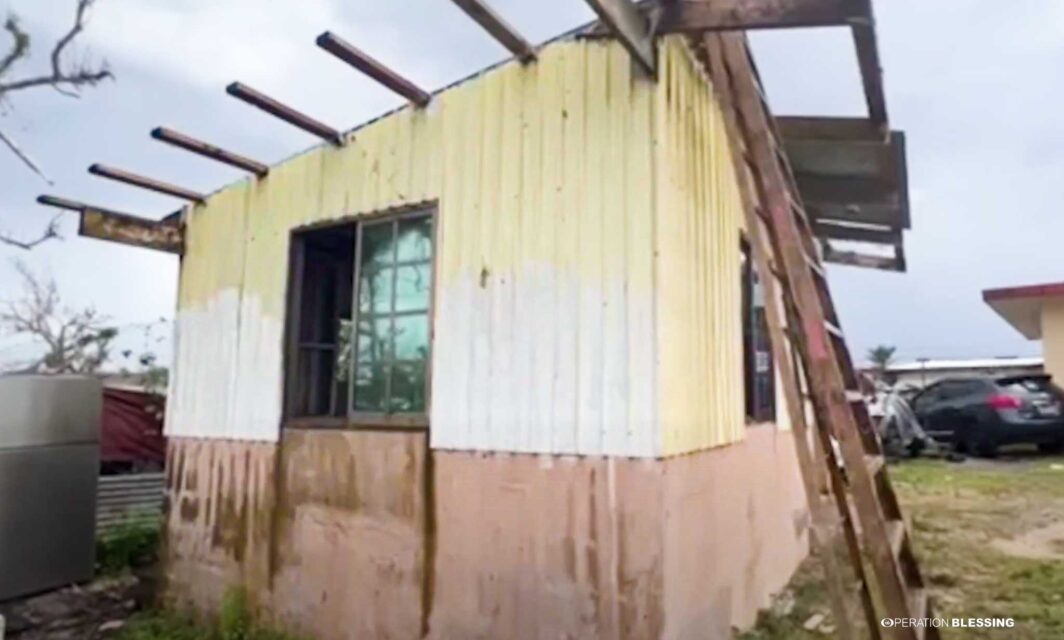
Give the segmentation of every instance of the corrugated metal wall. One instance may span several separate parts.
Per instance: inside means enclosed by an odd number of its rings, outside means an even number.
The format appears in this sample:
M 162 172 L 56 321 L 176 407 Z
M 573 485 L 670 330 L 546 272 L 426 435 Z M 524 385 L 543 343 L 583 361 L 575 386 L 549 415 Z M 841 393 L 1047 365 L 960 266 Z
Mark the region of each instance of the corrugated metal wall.
M 682 453 L 742 440 L 745 431 L 741 310 L 741 273 L 740 233 L 744 218 L 736 173 L 730 154 L 724 117 L 700 66 L 680 38 L 668 38 L 662 46 L 658 103 L 661 115 L 658 119 L 661 158 L 658 188 L 658 337 L 661 360 L 659 383 L 661 420 L 665 455 Z
M 104 534 L 120 526 L 129 524 L 146 525 L 160 524 L 162 519 L 165 474 L 160 473 L 142 473 L 125 475 L 101 476 L 98 480 L 96 502 L 96 527 L 97 535 Z
M 618 44 L 605 41 L 568 41 L 550 45 L 535 65 L 507 64 L 445 91 L 424 111 L 405 109 L 354 131 L 354 141 L 342 148 L 319 147 L 275 167 L 266 180 L 242 182 L 215 195 L 190 213 L 180 292 L 175 368 L 167 435 L 276 441 L 280 419 L 282 338 L 289 230 L 299 225 L 437 198 L 440 202 L 433 360 L 432 436 L 434 447 L 654 455 L 661 449 L 656 423 L 653 309 L 653 83 L 631 77 L 631 60 Z
M 445 164 L 462 179 L 444 184 L 433 372 L 432 444 L 444 448 L 592 454 L 656 455 L 660 448 L 655 421 L 653 314 L 653 196 L 652 83 L 631 78 L 631 60 L 620 46 L 599 41 L 548 47 L 532 74 L 514 66 L 449 93 L 445 107 L 467 115 L 445 130 L 463 146 L 444 144 L 453 154 Z
M 682 452 L 737 441 L 743 432 L 739 290 L 739 230 L 743 219 L 720 112 L 681 39 L 669 38 L 662 44 L 660 82 L 632 77 L 631 59 L 618 43 L 602 40 L 562 41 L 546 47 L 535 65 L 508 63 L 442 92 L 426 110 L 404 109 L 357 129 L 347 147 L 320 146 L 274 168 L 265 180 L 240 182 L 189 213 L 167 435 L 276 441 L 281 415 L 283 330 L 289 231 L 294 227 L 429 200 L 439 200 L 433 355 L 432 446 L 439 448 L 643 456 Z

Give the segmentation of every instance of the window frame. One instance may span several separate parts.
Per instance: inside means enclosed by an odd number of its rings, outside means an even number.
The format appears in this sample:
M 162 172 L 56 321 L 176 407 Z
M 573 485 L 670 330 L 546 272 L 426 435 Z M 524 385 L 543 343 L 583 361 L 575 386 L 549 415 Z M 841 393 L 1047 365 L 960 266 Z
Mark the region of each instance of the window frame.
M 293 228 L 290 232 L 288 287 L 286 306 L 282 423 L 282 428 L 311 429 L 335 429 L 428 430 L 432 403 L 432 361 L 438 260 L 439 210 L 437 201 L 427 201 L 412 205 L 390 208 Z M 295 383 L 298 373 L 300 341 L 302 285 L 305 273 L 305 240 L 299 236 L 311 231 L 354 225 L 355 245 L 353 255 L 351 314 L 351 326 L 357 326 L 359 314 L 359 288 L 362 269 L 361 261 L 364 227 L 378 224 L 397 224 L 403 220 L 427 217 L 431 225 L 431 255 L 428 261 L 430 280 L 426 311 L 428 342 L 425 366 L 425 406 L 423 411 L 404 413 L 354 411 L 354 381 L 353 372 L 357 343 L 352 343 L 351 373 L 348 379 L 347 405 L 342 415 L 300 416 L 292 415 L 299 386 Z M 395 316 L 393 311 L 388 313 L 394 325 Z M 398 269 L 394 263 L 391 268 Z

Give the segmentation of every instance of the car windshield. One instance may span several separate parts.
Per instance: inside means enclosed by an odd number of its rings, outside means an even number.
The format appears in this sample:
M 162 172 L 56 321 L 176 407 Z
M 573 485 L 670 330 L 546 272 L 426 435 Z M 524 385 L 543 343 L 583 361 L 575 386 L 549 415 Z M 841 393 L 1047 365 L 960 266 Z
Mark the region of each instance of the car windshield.
M 1032 376 L 1005 378 L 997 380 L 998 386 L 1008 392 L 1019 394 L 1044 393 L 1049 393 L 1054 391 L 1055 387 L 1051 381 L 1050 376 L 1043 375 L 1041 376 Z

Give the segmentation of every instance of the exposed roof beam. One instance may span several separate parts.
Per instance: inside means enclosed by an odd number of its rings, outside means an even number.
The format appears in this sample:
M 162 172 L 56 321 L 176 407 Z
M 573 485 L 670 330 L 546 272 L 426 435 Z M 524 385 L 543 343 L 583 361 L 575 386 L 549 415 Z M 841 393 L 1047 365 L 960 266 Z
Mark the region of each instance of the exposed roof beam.
M 818 221 L 814 225 L 814 234 L 818 237 L 830 239 L 863 242 L 880 244 L 899 245 L 903 242 L 902 234 L 900 230 L 882 227 L 849 225 Z
M 88 170 L 91 174 L 110 179 L 134 186 L 199 203 L 206 199 L 206 195 L 163 182 L 97 163 L 90 166 Z
M 79 235 L 145 248 L 177 254 L 181 254 L 183 250 L 183 233 L 179 224 L 152 220 L 53 196 L 42 195 L 36 200 L 41 204 L 74 211 L 80 213 Z
M 226 93 L 260 109 L 301 129 L 337 145 L 343 144 L 343 138 L 340 132 L 247 86 L 239 82 L 234 82 L 226 87 Z
M 794 116 L 778 116 L 776 121 L 782 135 L 786 139 L 810 139 L 830 141 L 858 141 L 883 142 L 883 136 L 878 126 L 871 119 L 865 118 L 838 117 Z
M 614 37 L 618 38 L 642 69 L 653 76 L 656 72 L 656 58 L 652 32 L 649 22 L 631 0 L 586 0 Z
M 151 136 L 156 139 L 191 152 L 253 173 L 259 177 L 264 177 L 270 172 L 267 165 L 198 140 L 168 128 L 158 127 L 151 131 Z
M 883 135 L 887 133 L 886 128 L 888 119 L 885 94 L 882 78 L 882 73 L 870 0 L 853 0 L 865 7 L 868 17 L 867 21 L 861 24 L 854 24 L 852 30 L 869 116 L 872 121 L 883 130 Z
M 835 26 L 845 25 L 868 20 L 862 9 L 849 0 L 677 0 L 666 7 L 658 28 L 658 33 L 764 29 Z
M 426 106 L 431 100 L 431 95 L 408 80 L 402 77 L 372 57 L 331 32 L 326 31 L 317 37 L 316 41 L 317 45 L 406 99 L 417 106 L 422 107 Z
M 902 272 L 906 271 L 906 265 L 903 251 L 896 246 L 895 256 L 882 256 L 866 254 L 852 251 L 840 251 L 829 247 L 824 253 L 823 260 L 825 262 L 843 265 Z
M 527 63 L 536 59 L 536 53 L 534 47 L 518 33 L 484 2 L 480 0 L 451 0 L 501 44 L 523 62 Z

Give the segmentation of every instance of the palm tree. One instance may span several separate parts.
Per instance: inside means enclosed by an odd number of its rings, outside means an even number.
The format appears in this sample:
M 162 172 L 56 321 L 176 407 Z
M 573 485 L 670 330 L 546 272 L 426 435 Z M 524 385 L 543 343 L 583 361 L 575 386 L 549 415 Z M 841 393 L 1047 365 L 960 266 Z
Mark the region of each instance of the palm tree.
M 885 345 L 879 345 L 868 350 L 866 357 L 880 377 L 883 377 L 892 361 L 896 352 L 896 347 Z

